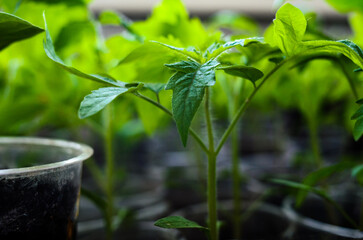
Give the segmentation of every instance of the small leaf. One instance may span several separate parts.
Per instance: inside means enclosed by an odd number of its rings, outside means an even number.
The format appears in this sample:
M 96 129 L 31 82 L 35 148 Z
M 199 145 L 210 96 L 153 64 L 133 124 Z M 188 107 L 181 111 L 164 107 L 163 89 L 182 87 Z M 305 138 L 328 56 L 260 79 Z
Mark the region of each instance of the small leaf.
M 189 51 L 183 48 L 180 48 L 176 47 L 163 43 L 155 41 L 150 41 L 151 43 L 155 43 L 172 50 L 180 54 L 185 55 L 185 56 L 193 59 L 196 60 L 200 59 L 200 56 L 193 51 Z
M 361 48 L 353 42 L 347 39 L 343 40 L 340 40 L 336 42 L 340 42 L 346 45 L 353 50 L 362 58 L 363 58 L 363 52 Z
M 281 62 L 286 58 L 283 57 L 274 57 L 267 59 L 271 62 L 276 63 L 274 64 L 279 64 Z
M 160 83 L 147 83 L 143 86 L 146 88 L 157 94 L 158 94 L 165 88 L 166 84 Z
M 82 196 L 83 196 L 90 200 L 103 212 L 105 212 L 107 207 L 107 203 L 105 199 L 94 192 L 86 189 L 82 187 L 81 190 L 81 192 Z
M 132 27 L 133 24 L 132 20 L 131 20 L 124 15 L 111 11 L 105 11 L 100 14 L 99 19 L 100 23 L 110 25 L 117 25 L 122 27 L 126 29 L 131 35 L 135 37 L 135 39 L 139 41 L 139 42 L 143 42 L 143 38 L 134 31 Z
M 355 177 L 357 180 L 359 184 L 363 185 L 363 164 L 361 164 L 359 165 L 354 168 L 353 169 L 351 175 L 352 173 L 352 177 Z
M 289 56 L 296 53 L 302 40 L 306 30 L 307 22 L 303 13 L 299 9 L 288 3 L 282 6 L 276 13 L 276 19 L 272 22 L 274 22 L 274 41 L 284 54 Z
M 101 88 L 97 90 L 92 91 L 92 93 L 86 96 L 82 102 L 81 103 L 79 110 L 79 117 L 82 119 L 90 116 L 95 114 L 101 110 L 117 97 L 123 94 L 131 91 L 130 89 L 123 87 L 107 87 L 105 88 Z
M 227 49 L 237 46 L 242 46 L 242 47 L 246 46 L 251 43 L 262 43 L 264 42 L 264 38 L 262 37 L 250 37 L 252 38 L 239 39 L 229 42 L 225 43 L 223 46 L 223 48 L 229 48 Z
M 278 184 L 293 188 L 304 191 L 309 192 L 311 192 L 321 197 L 329 202 L 334 202 L 323 190 L 309 186 L 308 185 L 292 181 L 280 179 L 272 179 L 271 181 Z
M 204 92 L 206 87 L 215 85 L 215 69 L 219 64 L 216 60 L 211 60 L 202 65 L 198 63 L 190 61 L 184 61 L 168 65 L 166 65 L 178 71 L 168 80 L 165 90 L 171 89 L 173 90 L 172 103 L 172 110 L 175 121 L 184 146 L 186 145 L 188 136 L 189 128 L 196 112 L 204 96 Z
M 195 222 L 188 220 L 180 216 L 171 216 L 167 217 L 160 219 L 153 224 L 158 227 L 170 229 L 172 228 L 176 229 L 185 228 L 193 228 L 207 230 L 208 228 L 201 226 Z
M 84 73 L 75 68 L 65 65 L 64 63 L 59 57 L 56 53 L 55 50 L 47 25 L 45 15 L 45 13 L 43 13 L 44 20 L 45 26 L 46 37 L 43 42 L 43 47 L 47 56 L 57 64 L 64 69 L 69 72 L 79 77 L 80 77 L 94 81 L 101 83 L 106 83 L 106 84 L 118 87 L 124 87 L 124 83 L 115 80 L 108 77 L 104 77 L 99 75 L 93 75 Z
M 356 120 L 353 130 L 353 135 L 355 140 L 357 141 L 362 137 L 363 133 L 363 98 L 357 101 L 357 103 L 361 105 L 357 111 L 354 114 L 351 118 L 352 120 Z
M 309 174 L 304 178 L 303 183 L 304 184 L 308 186 L 312 186 L 336 173 L 349 169 L 355 166 L 357 164 L 353 162 L 343 161 L 342 162 L 329 166 L 320 169 L 313 172 Z M 297 206 L 301 205 L 305 199 L 307 194 L 305 191 L 300 191 L 297 196 L 296 202 Z
M 200 64 L 196 62 L 192 61 L 183 61 L 179 62 L 170 64 L 165 64 L 167 67 L 180 72 L 187 73 L 191 73 L 196 71 L 200 66 Z
M 219 66 L 218 70 L 222 70 L 226 72 L 228 74 L 239 77 L 244 78 L 250 80 L 255 86 L 255 82 L 259 79 L 264 76 L 263 72 L 262 72 L 256 68 L 242 65 L 232 65 L 234 66 L 220 67 Z
M 363 174 L 363 164 L 361 164 L 353 168 L 352 172 L 352 176 L 357 177 L 359 173 L 360 174 Z
M 115 231 L 120 228 L 121 225 L 127 220 L 132 220 L 127 218 L 132 217 L 132 211 L 130 209 L 126 208 L 122 208 L 117 210 L 117 214 L 113 217 L 112 226 L 112 230 Z
M 264 38 L 262 37 L 250 37 L 252 38 L 239 39 L 232 41 L 226 43 L 221 46 L 213 51 L 214 52 L 211 52 L 209 59 L 215 59 L 219 57 L 222 53 L 234 47 L 240 46 L 241 47 L 245 47 L 249 45 L 249 44 L 258 43 L 262 43 L 264 42 Z
M 13 43 L 36 35 L 44 31 L 44 30 L 38 27 L 31 24 L 31 23 L 11 14 L 3 12 L 0 12 L 0 51 Z
M 351 120 L 359 119 L 359 118 L 363 117 L 363 105 L 360 106 L 360 107 L 354 114 L 351 118 Z
M 342 207 L 338 204 L 324 191 L 320 189 L 311 187 L 307 185 L 291 181 L 279 179 L 272 179 L 272 182 L 301 190 L 311 192 L 317 195 L 326 201 L 337 209 L 341 214 L 353 227 L 358 228 L 358 226 L 352 218 L 346 213 Z
M 121 19 L 117 12 L 111 11 L 103 11 L 99 16 L 99 22 L 102 24 L 119 25 L 121 25 L 122 20 Z
M 357 141 L 363 136 L 363 118 L 359 118 L 355 123 L 353 131 L 353 135 L 356 142 Z
M 354 69 L 353 72 L 362 72 L 363 70 L 362 68 L 356 68 L 358 69 Z

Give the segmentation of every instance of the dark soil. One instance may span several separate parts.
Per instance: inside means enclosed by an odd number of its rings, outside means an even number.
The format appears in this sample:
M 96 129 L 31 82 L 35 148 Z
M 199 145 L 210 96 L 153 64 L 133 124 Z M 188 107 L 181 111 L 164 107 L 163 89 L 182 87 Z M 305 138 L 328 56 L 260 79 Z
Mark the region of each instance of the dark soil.
M 59 240 L 71 240 L 75 239 L 76 229 L 75 221 L 77 212 L 77 202 L 79 194 L 80 181 L 77 179 L 80 173 L 80 167 L 77 166 L 72 168 L 64 169 L 59 172 L 50 172 L 36 176 L 29 176 L 13 178 L 8 178 L 0 177 L 0 239 L 3 240 L 25 239 L 30 240 Z

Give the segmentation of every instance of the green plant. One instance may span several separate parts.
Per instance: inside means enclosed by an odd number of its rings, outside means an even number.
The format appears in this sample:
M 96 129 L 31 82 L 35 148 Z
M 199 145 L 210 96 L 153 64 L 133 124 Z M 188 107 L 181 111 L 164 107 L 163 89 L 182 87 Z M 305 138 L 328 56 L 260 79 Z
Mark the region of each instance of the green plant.
M 336 209 L 341 215 L 350 225 L 352 227 L 356 229 L 363 230 L 363 213 L 361 209 L 360 215 L 360 219 L 358 221 L 354 220 L 334 198 L 335 197 L 330 196 L 330 192 L 326 188 L 326 182 L 331 179 L 338 177 L 339 173 L 346 172 L 350 172 L 351 178 L 357 183 L 358 187 L 362 187 L 363 167 L 362 163 L 356 162 L 342 161 L 342 162 L 329 166 L 320 169 L 312 172 L 305 177 L 301 183 L 287 180 L 279 179 L 273 179 L 272 182 L 286 186 L 298 190 L 296 196 L 296 206 L 300 208 L 309 193 L 313 193 L 323 199 L 326 203 Z M 328 212 L 331 209 L 327 208 Z
M 305 17 L 299 10 L 290 4 L 286 4 L 279 9 L 276 15 L 273 32 L 265 41 L 261 38 L 238 39 L 230 42 L 216 41 L 216 35 L 207 36 L 204 43 L 195 47 L 184 48 L 154 41 L 146 42 L 131 52 L 120 64 L 126 64 L 132 61 L 143 59 L 148 67 L 138 72 L 138 76 L 132 78 L 134 82 L 128 83 L 117 80 L 109 76 L 87 74 L 64 63 L 56 54 L 48 29 L 46 24 L 46 38 L 44 42 L 44 48 L 49 58 L 67 71 L 77 76 L 101 83 L 107 86 L 94 91 L 82 101 L 78 115 L 82 118 L 90 116 L 98 112 L 115 99 L 128 94 L 143 100 L 164 112 L 175 120 L 183 145 L 186 146 L 189 133 L 205 153 L 208 159 L 208 182 L 207 186 L 208 196 L 208 234 L 212 240 L 218 239 L 217 213 L 216 160 L 223 146 L 241 117 L 263 85 L 280 69 L 286 69 L 302 62 L 306 62 L 316 58 L 344 55 L 359 67 L 363 67 L 362 52 L 359 47 L 349 40 L 339 41 L 319 40 L 307 41 L 302 41 L 307 26 Z M 212 87 L 216 82 L 216 70 L 249 80 L 254 87 L 250 94 L 238 108 L 228 126 L 217 143 L 211 115 L 211 101 Z M 283 57 L 275 60 L 276 64 L 270 64 L 261 71 L 255 67 L 231 63 L 227 64 L 221 60 L 230 54 L 230 49 L 237 48 L 246 48 L 250 46 L 259 46 L 251 50 L 254 56 L 269 48 L 274 48 L 282 52 Z M 158 100 L 159 90 L 154 92 L 156 99 L 144 95 L 142 91 L 154 91 L 145 83 L 140 81 L 140 76 L 147 76 L 150 69 L 159 74 L 164 71 L 164 65 L 174 72 L 165 86 L 165 90 L 173 90 L 171 111 Z M 207 229 L 185 219 L 173 217 L 168 217 L 158 221 L 156 225 L 168 228 L 172 227 L 181 228 L 189 227 Z M 207 131 L 207 142 L 195 131 L 190 126 L 195 115 L 202 103 Z M 270 54 L 262 54 L 264 59 L 276 53 L 272 50 Z M 151 34 L 148 30 L 144 35 Z M 151 75 L 151 81 L 156 76 Z M 148 81 L 146 77 L 142 81 Z

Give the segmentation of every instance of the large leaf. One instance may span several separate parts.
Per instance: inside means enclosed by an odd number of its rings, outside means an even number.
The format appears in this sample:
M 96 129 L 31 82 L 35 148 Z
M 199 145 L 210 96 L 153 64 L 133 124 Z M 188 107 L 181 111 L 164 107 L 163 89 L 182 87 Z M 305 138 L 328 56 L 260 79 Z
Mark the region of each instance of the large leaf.
M 167 217 L 160 219 L 154 223 L 154 225 L 162 228 L 166 228 L 168 229 L 173 228 L 177 229 L 184 228 L 194 228 L 199 229 L 206 230 L 208 229 L 202 226 L 201 226 L 195 222 L 188 220 L 180 216 L 171 216 Z
M 69 66 L 66 65 L 59 57 L 56 53 L 55 50 L 51 36 L 48 29 L 45 17 L 45 14 L 43 14 L 45 25 L 46 38 L 44 39 L 43 43 L 43 47 L 47 56 L 57 64 L 64 69 L 69 72 L 79 77 L 80 77 L 94 81 L 101 83 L 118 87 L 123 87 L 126 85 L 125 84 L 119 81 L 117 81 L 109 77 L 105 77 L 100 75 L 92 74 L 88 74 L 84 73 L 73 67 Z
M 137 86 L 139 87 L 133 87 L 129 88 L 123 87 L 110 87 L 102 88 L 92 91 L 92 93 L 86 96 L 82 102 L 81 103 L 78 114 L 81 119 L 88 117 L 95 114 L 104 108 L 111 102 L 116 98 L 121 95 L 126 93 L 135 91 L 139 88 L 143 86 L 141 85 Z
M 184 61 L 166 65 L 170 68 L 177 71 L 169 80 L 166 86 L 166 89 L 173 89 L 172 105 L 173 115 L 184 146 L 186 145 L 190 126 L 193 118 L 203 98 L 205 89 L 206 87 L 215 85 L 215 69 L 219 64 L 216 60 L 212 60 L 201 65 L 198 63 L 191 61 Z
M 219 67 L 218 70 L 222 70 L 224 71 L 228 74 L 239 77 L 244 78 L 250 80 L 255 86 L 255 82 L 262 77 L 263 77 L 264 74 L 259 69 L 252 67 L 241 65 L 232 65 L 234 66 Z
M 354 63 L 361 68 L 363 68 L 363 64 L 362 51 L 359 47 L 352 42 L 348 40 L 337 41 L 321 40 L 315 40 L 313 41 L 307 41 L 302 43 L 303 54 L 307 55 L 310 54 L 315 54 L 315 55 L 320 53 L 327 54 L 342 54 L 344 55 L 348 58 Z
M 293 55 L 297 51 L 305 33 L 307 25 L 307 22 L 303 13 L 299 9 L 288 3 L 287 3 L 278 10 L 276 14 L 276 19 L 272 22 L 274 22 L 274 41 L 281 50 L 281 51 L 287 55 Z
M 45 30 L 33 25 L 27 21 L 24 20 L 16 16 L 4 12 L 0 12 L 0 50 L 1 50 L 13 43 L 24 39 L 29 38 L 37 34 Z

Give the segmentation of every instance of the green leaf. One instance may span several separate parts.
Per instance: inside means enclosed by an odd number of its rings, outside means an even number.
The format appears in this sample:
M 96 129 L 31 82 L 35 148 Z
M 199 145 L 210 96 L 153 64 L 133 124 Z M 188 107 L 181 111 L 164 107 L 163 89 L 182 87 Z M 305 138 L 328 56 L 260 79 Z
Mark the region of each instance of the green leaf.
M 120 228 L 121 225 L 127 220 L 133 220 L 127 218 L 133 217 L 132 214 L 132 210 L 129 209 L 125 207 L 120 209 L 117 210 L 117 214 L 114 216 L 113 217 L 112 226 L 112 230 L 115 231 Z
M 361 164 L 353 168 L 352 172 L 352 176 L 356 177 L 358 174 L 363 173 L 363 164 Z
M 237 45 L 236 49 L 242 53 L 244 55 L 245 59 L 245 65 L 251 65 L 255 63 L 261 62 L 261 60 L 267 57 L 273 58 L 275 57 L 276 58 L 281 56 L 281 52 L 277 47 L 273 47 L 269 44 L 265 43 L 256 42 L 243 47 Z
M 343 54 L 359 67 L 363 69 L 363 59 L 360 55 L 359 50 L 356 49 L 358 48 L 352 47 L 353 43 L 348 44 L 347 46 L 347 41 L 341 42 L 337 41 L 321 40 L 315 40 L 313 41 L 307 41 L 302 43 L 303 54 L 307 55 L 312 54 L 317 55 L 322 53 L 323 54 Z
M 108 77 L 100 76 L 102 75 L 88 74 L 84 73 L 75 68 L 66 65 L 58 56 L 55 51 L 54 45 L 49 32 L 46 21 L 45 14 L 43 14 L 45 25 L 46 38 L 44 39 L 43 43 L 43 47 L 47 56 L 57 64 L 64 69 L 69 72 L 79 77 L 80 77 L 94 81 L 101 83 L 106 83 L 106 84 L 118 87 L 124 87 L 124 83 L 115 80 Z
M 245 47 L 253 43 L 262 43 L 264 42 L 264 38 L 260 37 L 250 37 L 252 38 L 239 39 L 232 41 L 226 43 L 221 46 L 210 53 L 209 59 L 215 59 L 219 57 L 222 53 L 230 49 L 238 46 L 243 47 Z
M 192 61 L 183 61 L 179 62 L 170 64 L 165 64 L 167 67 L 180 72 L 187 73 L 192 73 L 196 71 L 200 66 L 200 64 L 196 62 Z
M 166 84 L 160 83 L 148 83 L 144 85 L 144 87 L 150 90 L 156 94 L 158 94 L 165 88 Z
M 291 181 L 279 179 L 272 179 L 272 182 L 290 187 L 301 190 L 314 193 L 326 201 L 337 209 L 340 213 L 353 227 L 358 228 L 358 226 L 352 218 L 346 213 L 342 207 L 338 204 L 324 191 L 320 189 L 316 188 L 303 184 Z
M 232 65 L 234 66 L 219 67 L 218 70 L 222 70 L 224 71 L 228 74 L 239 77 L 244 78 L 250 80 L 255 86 L 255 82 L 262 77 L 263 77 L 264 74 L 259 69 L 252 67 L 241 65 Z
M 92 93 L 86 96 L 82 102 L 81 103 L 78 114 L 81 119 L 88 117 L 95 114 L 101 110 L 105 107 L 116 98 L 121 95 L 125 93 L 136 91 L 139 87 L 125 88 L 127 87 L 107 87 L 105 88 L 101 88 L 97 90 L 92 91 Z M 139 85 L 142 86 L 142 84 Z
M 308 186 L 313 186 L 319 182 L 329 177 L 334 174 L 345 170 L 350 169 L 356 165 L 356 164 L 357 163 L 344 161 L 331 166 L 325 167 L 311 173 L 304 178 L 303 183 L 304 184 Z M 297 196 L 296 202 L 297 206 L 301 206 L 301 205 L 305 199 L 307 194 L 306 191 L 300 191 Z
M 186 50 L 187 49 L 181 48 L 180 48 L 163 43 L 155 41 L 149 41 L 153 43 L 160 44 L 162 46 L 174 51 L 178 53 L 186 56 L 187 57 L 191 58 L 195 60 L 200 60 L 200 56 L 198 56 L 195 52 Z
M 357 141 L 363 136 L 363 118 L 359 118 L 355 123 L 353 131 L 353 136 L 356 142 Z
M 164 40 L 176 40 L 179 44 L 178 46 L 186 47 L 190 46 L 194 46 L 199 49 L 203 49 L 204 45 L 209 40 L 210 34 L 204 27 L 200 19 L 196 18 L 190 19 L 186 8 L 182 0 L 161 0 L 157 6 L 153 10 L 151 16 L 144 21 L 138 21 L 133 24 L 133 30 L 149 40 L 155 40 L 164 42 Z M 168 44 L 173 44 L 168 41 Z
M 328 197 L 326 193 L 322 190 L 317 188 L 312 187 L 308 185 L 292 181 L 280 179 L 272 179 L 271 181 L 278 184 L 294 188 L 296 189 L 305 191 L 314 193 L 324 198 Z
M 173 89 L 172 104 L 173 115 L 184 146 L 186 145 L 190 126 L 193 118 L 203 98 L 205 89 L 206 87 L 215 85 L 215 69 L 219 64 L 216 60 L 211 60 L 202 65 L 191 61 L 184 61 L 168 65 L 166 65 L 177 71 L 169 80 L 166 86 L 166 90 Z
M 83 196 L 90 200 L 104 213 L 107 207 L 107 203 L 105 199 L 94 192 L 86 189 L 83 187 L 82 186 L 81 191 L 82 196 Z
M 351 41 L 347 39 L 343 40 L 340 40 L 336 42 L 340 42 L 346 45 L 354 51 L 362 58 L 363 58 L 363 52 L 362 50 L 358 45 Z
M 31 23 L 11 14 L 3 12 L 0 12 L 0 51 L 13 43 L 36 35 L 44 31 L 44 30 L 38 27 L 31 24 Z
M 326 0 L 326 1 L 339 11 L 344 13 L 354 11 L 359 11 L 363 12 L 363 1 L 359 0 L 348 0 L 350 1 L 344 0 Z
M 276 19 L 272 22 L 274 22 L 274 41 L 284 54 L 288 56 L 294 54 L 298 50 L 301 43 L 307 27 L 307 22 L 303 13 L 299 9 L 288 3 L 287 3 L 278 10 L 276 14 Z
M 104 24 L 115 25 L 121 25 L 122 21 L 122 20 L 118 14 L 119 13 L 117 13 L 113 11 L 104 11 L 99 15 L 99 19 L 100 23 Z
M 355 177 L 359 183 L 359 184 L 363 185 L 363 164 L 361 164 L 357 166 L 352 169 L 352 177 Z
M 249 45 L 247 44 L 256 43 L 263 43 L 264 41 L 263 37 L 253 37 L 244 39 L 239 39 L 229 42 L 226 43 L 221 47 L 229 49 L 234 47 L 237 46 L 241 46 L 243 47 Z
M 353 130 L 353 135 L 355 140 L 357 141 L 362 137 L 363 133 L 363 98 L 357 101 L 357 103 L 361 105 L 357 111 L 354 114 L 351 118 L 352 120 L 356 120 Z
M 135 71 L 136 75 L 131 81 L 150 82 L 165 83 L 170 76 L 170 71 L 164 67 L 165 63 L 169 63 L 187 59 L 185 55 L 173 50 L 173 49 L 164 46 L 153 42 L 146 42 L 132 51 L 123 59 L 119 63 L 119 67 L 124 67 L 131 71 Z
M 88 0 L 28 0 L 26 1 L 41 2 L 48 4 L 65 4 L 69 6 L 84 5 L 88 2 L 90 1 Z
M 54 43 L 54 48 L 55 46 L 56 51 L 58 51 L 67 46 L 73 43 L 76 43 L 81 41 L 84 34 L 89 33 L 93 34 L 95 33 L 94 26 L 88 21 L 72 21 L 61 29 Z
M 286 58 L 283 57 L 274 57 L 267 59 L 271 62 L 276 63 L 274 64 L 279 64 L 281 62 Z
M 195 222 L 188 220 L 180 216 L 170 216 L 160 219 L 153 224 L 158 227 L 170 229 L 172 228 L 176 229 L 185 228 L 193 228 L 205 230 L 208 230 L 208 228 L 201 226 Z
M 99 19 L 100 23 L 110 25 L 116 25 L 124 27 L 133 37 L 140 42 L 144 41 L 143 40 L 143 39 L 140 35 L 136 34 L 132 27 L 133 23 L 130 19 L 123 15 L 112 11 L 105 11 L 100 14 Z
M 360 106 L 360 107 L 354 114 L 351 118 L 351 120 L 359 119 L 359 118 L 363 117 L 363 105 Z

